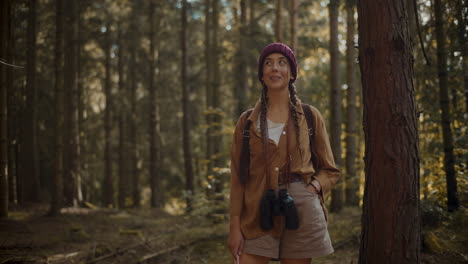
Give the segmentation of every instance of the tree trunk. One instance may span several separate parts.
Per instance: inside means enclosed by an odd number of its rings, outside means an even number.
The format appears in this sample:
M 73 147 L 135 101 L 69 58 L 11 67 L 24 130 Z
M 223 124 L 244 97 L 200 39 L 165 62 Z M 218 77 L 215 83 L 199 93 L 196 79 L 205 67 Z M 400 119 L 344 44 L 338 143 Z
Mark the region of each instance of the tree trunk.
M 105 126 L 105 166 L 103 188 L 103 207 L 114 207 L 114 183 L 112 167 L 112 155 L 111 151 L 112 147 L 111 133 L 112 125 L 112 110 L 111 77 L 111 32 L 110 23 L 106 24 L 105 41 L 104 45 L 105 59 L 105 83 L 104 83 L 106 103 L 105 112 L 105 118 L 104 122 Z
M 127 174 L 127 154 L 126 143 L 127 139 L 126 130 L 126 97 L 124 79 L 124 49 L 125 51 L 123 36 L 122 37 L 123 31 L 122 27 L 120 24 L 118 35 L 118 76 L 119 98 L 118 98 L 120 107 L 119 110 L 119 141 L 118 152 L 119 158 L 118 167 L 118 175 L 119 179 L 118 184 L 119 188 L 118 195 L 118 204 L 119 208 L 126 208 L 126 199 L 129 192 L 128 188 L 129 186 Z
M 18 143 L 19 109 L 19 94 L 18 89 L 15 89 L 14 84 L 14 67 L 8 67 L 6 72 L 7 102 L 7 118 L 8 136 L 7 134 L 8 144 L 8 186 L 9 204 L 17 204 L 17 194 L 16 190 L 18 170 L 16 165 L 17 161 Z M 14 25 L 14 3 L 11 1 L 4 1 L 9 4 L 9 9 L 8 7 L 9 14 L 3 17 L 8 17 L 8 36 L 9 36 L 7 53 L 6 58 L 7 62 L 11 62 L 11 64 L 15 65 L 14 51 L 15 45 L 15 39 L 14 34 L 16 29 L 11 26 Z
M 66 159 L 65 174 L 64 195 L 66 204 L 76 206 L 82 201 L 81 192 L 81 187 L 79 184 L 81 176 L 80 173 L 80 155 L 78 113 L 78 98 L 77 75 L 77 37 L 77 23 L 76 14 L 77 10 L 75 1 L 71 1 L 66 7 L 66 14 L 67 20 L 66 24 L 69 25 L 66 30 L 66 45 L 67 49 L 65 55 L 65 86 L 67 98 L 67 112 L 65 115 L 67 125 L 65 130 L 66 136 L 64 145 L 67 150 Z
M 22 153 L 23 159 L 22 166 L 24 166 L 23 182 L 24 190 L 24 197 L 26 201 L 33 202 L 39 202 L 39 190 L 40 186 L 39 179 L 39 163 L 37 143 L 37 93 L 35 69 L 36 65 L 36 10 L 37 1 L 33 0 L 29 0 L 28 8 L 29 8 L 28 15 L 27 54 L 26 79 L 26 101 L 25 118 L 24 123 L 25 127 L 23 131 L 24 145 Z
M 237 103 L 237 110 L 235 113 L 235 118 L 239 117 L 242 113 L 242 112 L 246 110 L 247 106 L 248 91 L 247 70 L 248 58 L 246 40 L 247 42 L 247 29 L 246 0 L 241 0 L 240 2 L 241 10 L 239 30 L 239 39 L 238 62 L 237 70 L 238 74 L 237 83 L 234 88 L 234 94 L 236 95 Z
M 403 1 L 385 0 L 381 1 L 367 0 L 359 0 L 358 5 L 359 41 L 359 57 L 362 80 L 364 114 L 363 115 L 363 124 L 365 136 L 365 188 L 363 205 L 362 228 L 359 263 L 412 263 L 420 263 L 420 244 L 419 185 L 419 165 L 417 117 L 413 80 L 413 65 L 408 22 Z
M 8 72 L 6 66 L 1 64 L 0 69 L 0 218 L 8 217 L 9 191 L 8 186 L 8 137 L 7 133 L 8 129 L 7 127 L 8 123 L 7 118 L 7 76 Z M 9 29 L 10 10 L 10 1 L 5 0 L 0 3 L 1 22 L 0 31 L 0 58 L 6 58 L 8 53 L 10 36 L 9 38 L 10 28 Z
M 339 0 L 331 0 L 329 6 L 330 28 L 330 68 L 331 66 L 330 77 L 331 92 L 330 96 L 331 118 L 330 122 L 331 146 L 336 164 L 338 168 L 341 168 L 342 163 L 341 156 L 341 131 L 342 115 L 341 111 L 342 101 L 342 95 L 340 83 L 340 69 L 339 64 L 340 62 L 338 44 L 338 18 Z M 332 191 L 330 210 L 333 212 L 339 212 L 343 206 L 343 185 L 341 179 Z
M 76 115 L 77 129 L 77 143 L 76 141 L 78 151 L 77 160 L 78 164 L 77 164 L 79 173 L 76 178 L 77 188 L 77 197 L 80 204 L 85 198 L 82 183 L 84 178 L 88 176 L 88 166 L 87 157 L 85 153 L 86 139 L 86 130 L 82 128 L 84 127 L 85 111 L 84 97 L 83 80 L 81 74 L 81 56 L 83 47 L 82 34 L 81 32 L 83 27 L 82 22 L 82 16 L 84 8 L 83 2 L 78 2 L 77 5 L 76 30 L 76 61 L 77 59 L 76 68 L 76 106 L 75 108 L 77 112 Z M 87 181 L 90 182 L 88 189 L 92 189 L 93 181 Z
M 149 65 L 150 73 L 149 79 L 150 117 L 149 131 L 150 143 L 150 177 L 151 199 L 151 207 L 158 208 L 162 208 L 160 181 L 161 183 L 160 174 L 160 150 L 158 144 L 159 133 L 160 135 L 158 109 L 157 86 L 155 83 L 155 73 L 156 69 L 155 58 L 155 54 L 157 51 L 155 35 L 158 34 L 159 26 L 159 16 L 154 17 L 155 7 L 154 2 L 150 2 L 149 17 L 150 33 L 149 31 L 150 47 Z
M 276 41 L 278 42 L 282 42 L 282 4 L 282 0 L 277 0 L 276 3 L 276 24 L 275 31 Z
M 296 55 L 296 57 L 298 57 L 297 50 L 297 12 L 298 0 L 291 0 L 291 11 L 290 15 L 291 23 L 290 21 L 291 33 L 291 48 L 294 52 Z
M 445 39 L 443 25 L 443 15 L 444 7 L 440 0 L 435 0 L 434 4 L 435 16 L 435 25 L 437 48 L 437 62 L 439 82 L 439 96 L 441 112 L 442 112 L 441 119 L 441 123 L 443 135 L 444 155 L 444 167 L 446 175 L 447 191 L 447 203 L 449 211 L 456 211 L 459 207 L 459 203 L 457 191 L 457 184 L 454 164 L 455 162 L 453 150 L 453 142 L 452 133 L 450 125 L 451 121 L 448 91 L 447 57 L 445 47 Z
M 192 165 L 191 148 L 191 142 L 189 133 L 190 129 L 189 100 L 189 91 L 187 83 L 187 69 L 188 65 L 187 48 L 187 0 L 182 0 L 182 6 L 181 21 L 182 25 L 181 34 L 181 40 L 182 60 L 181 65 L 182 95 L 182 105 L 183 117 L 182 121 L 183 133 L 184 162 L 185 166 L 186 192 L 188 193 L 187 200 L 187 211 L 191 211 L 193 209 L 192 206 L 194 190 Z M 215 11 L 213 8 L 213 14 Z M 216 0 L 213 2 L 217 2 Z
M 213 0 L 212 5 L 212 9 L 213 13 L 212 18 L 212 25 L 213 29 L 212 40 L 212 51 L 213 79 L 212 97 L 213 117 L 212 129 L 213 133 L 213 155 L 212 159 L 214 168 L 219 168 L 224 166 L 223 162 L 222 151 L 222 118 L 223 114 L 220 105 L 220 94 L 221 78 L 219 58 L 220 53 L 219 48 L 218 32 L 219 30 L 219 0 Z M 216 194 L 220 194 L 222 191 L 225 177 L 223 177 L 217 172 L 213 170 L 210 172 L 214 174 L 214 190 Z M 217 197 L 222 199 L 222 196 Z
M 359 206 L 359 199 L 358 195 L 360 182 L 356 172 L 356 166 L 357 147 L 356 143 L 357 131 L 357 124 L 356 89 L 357 89 L 356 84 L 355 59 L 354 41 L 355 29 L 355 23 L 354 18 L 356 2 L 355 0 L 346 0 L 347 26 L 347 43 L 346 66 L 347 80 L 348 84 L 347 93 L 346 132 L 346 187 L 345 191 L 346 197 L 346 205 L 351 206 Z
M 205 97 L 206 111 L 205 118 L 207 127 L 206 132 L 206 165 L 206 179 L 209 184 L 210 180 L 209 176 L 212 172 L 213 164 L 212 158 L 213 152 L 213 147 L 212 136 L 213 132 L 212 125 L 213 120 L 212 113 L 212 91 L 213 87 L 212 80 L 213 76 L 212 73 L 213 69 L 212 60 L 212 42 L 211 35 L 212 37 L 211 26 L 212 21 L 211 2 L 213 0 L 205 0 L 205 51 L 206 73 L 206 88 Z
M 136 118 L 137 114 L 136 109 L 137 100 L 136 95 L 137 86 L 136 71 L 136 47 L 132 46 L 130 50 L 131 51 L 129 71 L 130 75 L 130 114 L 129 123 L 130 129 L 129 133 L 130 151 L 130 175 L 132 175 L 132 193 L 133 207 L 137 208 L 140 207 L 141 200 L 140 179 L 139 171 L 137 166 L 138 160 L 137 137 L 137 133 Z
M 55 123 L 55 145 L 54 176 L 53 187 L 50 211 L 50 215 L 59 215 L 63 202 L 63 140 L 62 142 L 63 115 L 64 101 L 62 69 L 63 49 L 63 8 L 63 0 L 56 0 L 56 29 L 55 52 L 55 116 L 56 114 Z

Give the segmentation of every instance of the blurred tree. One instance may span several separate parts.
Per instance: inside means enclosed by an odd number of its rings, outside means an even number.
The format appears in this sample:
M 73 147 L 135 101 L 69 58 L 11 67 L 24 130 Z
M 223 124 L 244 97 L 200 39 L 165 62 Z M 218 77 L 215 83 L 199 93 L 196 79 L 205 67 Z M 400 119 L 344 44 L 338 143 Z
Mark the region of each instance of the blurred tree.
M 234 94 L 236 95 L 237 105 L 237 109 L 234 113 L 235 118 L 239 117 L 247 108 L 248 83 L 247 74 L 248 55 L 247 38 L 247 11 L 246 0 L 240 0 L 240 23 L 238 26 L 239 36 L 239 40 L 237 58 L 238 68 L 237 70 L 238 76 L 236 84 L 234 87 Z
M 277 0 L 276 3 L 276 21 L 275 34 L 275 38 L 276 42 L 281 42 L 283 41 L 282 34 L 282 7 L 283 3 L 281 2 L 284 0 Z
M 297 57 L 297 12 L 298 0 L 291 0 L 290 13 L 290 17 L 291 39 L 291 43 L 290 45 L 292 50 L 295 52 L 295 53 Z
M 185 175 L 186 185 L 187 199 L 186 197 L 187 205 L 187 211 L 189 212 L 193 210 L 192 204 L 193 200 L 194 188 L 194 182 L 192 166 L 191 143 L 189 132 L 191 128 L 189 123 L 190 119 L 189 104 L 189 93 L 187 79 L 188 58 L 187 55 L 187 9 L 188 7 L 187 0 L 182 0 L 181 19 L 181 46 L 182 56 L 181 67 L 182 95 L 182 109 L 183 116 L 182 120 L 183 134 L 184 162 L 185 164 Z
M 358 2 L 359 44 L 359 58 L 361 73 L 364 104 L 365 162 L 366 177 L 364 195 L 359 263 L 420 263 L 420 242 L 419 193 L 419 164 L 417 116 L 413 83 L 413 65 L 408 22 L 404 2 L 362 0 Z
M 329 44 L 330 56 L 330 107 L 331 112 L 330 121 L 330 131 L 331 145 L 336 165 L 340 169 L 342 165 L 341 150 L 341 133 L 342 115 L 341 111 L 342 103 L 342 94 L 340 82 L 340 57 L 338 45 L 338 21 L 340 0 L 331 0 L 328 6 L 330 23 L 330 40 Z M 341 177 L 336 186 L 332 189 L 330 209 L 333 212 L 339 212 L 343 206 L 343 185 L 344 177 Z
M 151 204 L 152 207 L 158 208 L 162 207 L 161 193 L 160 161 L 160 147 L 158 145 L 160 134 L 158 100 L 158 87 L 155 83 L 155 74 L 156 70 L 155 56 L 160 57 L 158 55 L 158 48 L 159 38 L 155 38 L 159 35 L 160 21 L 160 15 L 156 14 L 155 17 L 155 9 L 161 7 L 155 5 L 154 1 L 151 1 L 149 7 L 149 43 L 150 47 L 149 62 L 149 84 L 148 84 L 150 104 L 150 118 L 149 116 L 150 124 L 149 134 L 150 140 L 150 158 L 149 162 L 150 170 Z
M 22 177 L 21 177 L 24 188 L 22 193 L 20 193 L 24 200 L 30 202 L 38 202 L 39 200 L 40 185 L 39 178 L 39 158 L 37 138 L 37 122 L 38 118 L 37 107 L 38 109 L 37 98 L 36 69 L 36 42 L 37 28 L 36 9 L 37 1 L 33 0 L 29 0 L 28 5 L 28 14 L 27 55 L 26 74 L 27 78 L 26 85 L 26 91 L 25 118 L 23 122 L 24 127 L 23 132 L 24 146 L 21 152 L 22 161 L 21 164 Z
M 0 218 L 8 217 L 9 192 L 8 185 L 8 141 L 7 135 L 8 137 L 7 104 L 7 94 L 8 90 L 7 74 L 12 73 L 7 70 L 7 67 L 12 67 L 5 64 L 4 58 L 7 58 L 9 52 L 10 30 L 11 2 L 8 0 L 6 1 L 1 1 L 0 6 L 1 21 L 0 32 L 0 59 L 2 60 L 2 64 L 0 64 Z
M 346 205 L 351 206 L 359 206 L 359 198 L 358 194 L 359 190 L 359 178 L 357 174 L 356 167 L 357 146 L 356 142 L 357 136 L 357 119 L 356 94 L 357 87 L 356 83 L 355 58 L 354 42 L 355 32 L 355 23 L 354 18 L 356 2 L 355 0 L 346 0 L 347 36 L 346 42 L 347 46 L 346 55 L 347 94 L 346 125 L 346 180 L 345 197 Z
M 443 13 L 445 8 L 441 1 L 442 0 L 434 0 L 435 24 L 435 29 L 437 45 L 437 65 L 439 81 L 439 95 L 441 114 L 441 123 L 443 135 L 444 155 L 444 167 L 446 176 L 447 190 L 447 205 L 449 211 L 456 211 L 459 207 L 459 203 L 457 191 L 457 185 L 456 174 L 454 166 L 455 160 L 453 150 L 453 142 L 452 133 L 450 125 L 451 123 L 449 99 L 447 81 L 448 83 L 447 62 L 447 57 L 445 47 L 445 37 L 443 25 L 444 21 Z
M 63 0 L 56 0 L 56 8 L 55 12 L 56 18 L 55 47 L 55 62 L 54 60 L 55 68 L 55 133 L 54 137 L 55 141 L 54 170 L 54 177 L 50 210 L 50 215 L 58 215 L 63 205 L 63 174 L 64 176 L 63 167 L 63 137 L 62 133 L 63 125 L 64 102 L 63 81 L 63 27 L 64 23 L 63 10 Z

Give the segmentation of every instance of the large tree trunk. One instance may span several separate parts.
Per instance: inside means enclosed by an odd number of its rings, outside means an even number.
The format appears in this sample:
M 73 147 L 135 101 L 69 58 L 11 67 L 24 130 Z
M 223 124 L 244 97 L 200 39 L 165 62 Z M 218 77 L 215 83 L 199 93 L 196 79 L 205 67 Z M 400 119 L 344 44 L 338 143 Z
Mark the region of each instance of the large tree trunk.
M 130 175 L 132 175 L 132 193 L 133 207 L 140 208 L 141 199 L 140 180 L 140 176 L 137 164 L 138 162 L 137 134 L 136 118 L 137 118 L 136 104 L 137 104 L 136 92 L 137 88 L 136 69 L 136 53 L 134 45 L 131 49 L 131 55 L 129 68 L 130 78 L 130 111 L 129 126 L 130 158 Z
M 40 185 L 39 180 L 39 165 L 37 137 L 37 93 L 35 69 L 36 65 L 36 28 L 37 24 L 36 17 L 36 9 L 37 1 L 33 0 L 29 0 L 28 9 L 29 7 L 28 22 L 27 46 L 26 87 L 26 103 L 23 135 L 24 143 L 21 154 L 23 158 L 22 166 L 24 166 L 23 173 L 24 171 L 23 178 L 24 193 L 22 194 L 26 201 L 33 202 L 38 202 Z
M 278 42 L 282 42 L 282 2 L 284 0 L 277 0 L 276 3 L 276 22 L 275 33 L 276 41 Z
M 157 50 L 155 35 L 158 34 L 159 24 L 159 16 L 154 17 L 155 7 L 154 2 L 151 1 L 149 11 L 149 20 L 150 30 L 149 34 L 150 44 L 149 67 L 150 71 L 149 82 L 149 95 L 150 101 L 149 105 L 150 109 L 150 122 L 149 126 L 150 148 L 150 176 L 151 200 L 151 207 L 158 208 L 162 207 L 160 181 L 161 183 L 160 174 L 160 150 L 158 145 L 159 133 L 160 135 L 158 109 L 157 86 L 155 83 L 155 75 L 156 67 L 155 58 Z
M 105 165 L 103 187 L 103 206 L 108 207 L 114 207 L 114 183 L 112 165 L 112 155 L 111 151 L 112 147 L 111 133 L 112 127 L 112 111 L 113 103 L 112 105 L 111 82 L 111 31 L 110 22 L 106 26 L 106 31 L 104 36 L 105 68 L 105 83 L 104 83 L 106 103 L 105 104 L 105 118 L 104 122 L 105 130 L 105 151 L 104 155 L 105 161 Z
M 357 131 L 357 117 L 356 96 L 357 84 L 356 86 L 355 57 L 354 43 L 355 27 L 355 23 L 354 18 L 356 2 L 355 0 L 346 0 L 347 26 L 347 43 L 346 66 L 347 82 L 348 86 L 347 91 L 347 101 L 346 124 L 346 186 L 345 190 L 346 198 L 346 205 L 351 206 L 359 206 L 359 199 L 358 195 L 359 189 L 359 178 L 356 172 L 356 165 L 357 147 L 356 143 Z
M 342 163 L 341 154 L 341 131 L 342 115 L 341 111 L 342 103 L 342 94 L 340 84 L 340 69 L 339 65 L 340 61 L 339 57 L 338 40 L 338 18 L 339 0 L 331 0 L 329 6 L 330 28 L 330 83 L 331 87 L 330 100 L 331 115 L 330 120 L 330 130 L 331 146 L 336 164 L 338 168 L 341 168 Z M 343 206 L 343 185 L 341 179 L 332 191 L 330 210 L 333 212 L 337 212 L 341 210 Z
M 192 196 L 194 193 L 194 181 L 193 176 L 191 150 L 191 142 L 189 133 L 190 129 L 189 100 L 189 91 L 187 81 L 187 69 L 188 65 L 187 46 L 187 0 L 182 0 L 182 6 L 181 21 L 182 25 L 181 34 L 181 40 L 182 60 L 181 64 L 182 96 L 182 105 L 183 117 L 182 121 L 183 133 L 184 162 L 185 166 L 185 170 L 186 190 L 189 194 L 187 198 L 187 210 L 190 211 L 192 210 L 192 203 L 193 201 Z M 215 11 L 213 8 L 213 12 Z
M 77 197 L 80 204 L 85 199 L 83 187 L 82 185 L 83 179 L 89 180 L 87 172 L 88 172 L 87 165 L 88 167 L 87 157 L 85 153 L 86 139 L 86 130 L 84 129 L 85 109 L 84 98 L 83 79 L 81 75 L 82 68 L 81 61 L 81 56 L 83 47 L 82 32 L 83 25 L 82 24 L 82 16 L 84 8 L 83 2 L 78 2 L 77 5 L 76 30 L 76 57 L 77 61 L 76 66 L 76 96 L 75 100 L 77 100 L 76 104 L 77 134 L 77 143 L 78 157 L 77 155 L 78 169 L 79 173 L 76 178 L 77 188 Z M 93 183 L 89 181 L 91 184 L 88 184 L 88 191 Z
M 407 18 L 403 1 L 385 0 L 381 1 L 367 0 L 359 0 L 358 5 L 359 39 L 359 57 L 363 87 L 364 115 L 363 124 L 365 136 L 365 186 L 362 221 L 362 230 L 359 263 L 420 263 L 420 244 L 419 185 L 419 164 L 417 118 L 413 79 L 413 64 Z
M 459 209 L 459 203 L 457 191 L 457 184 L 454 165 L 455 162 L 453 150 L 453 142 L 452 133 L 450 125 L 451 121 L 448 91 L 447 55 L 445 49 L 445 39 L 443 25 L 444 21 L 443 16 L 444 7 L 440 0 L 435 0 L 434 4 L 437 48 L 437 60 L 439 83 L 439 94 L 440 106 L 442 114 L 441 119 L 441 123 L 443 135 L 444 155 L 444 167 L 446 175 L 447 189 L 447 203 L 449 212 Z
M 297 51 L 297 11 L 298 1 L 300 0 L 291 0 L 290 24 L 291 32 L 291 48 L 294 52 L 296 54 L 296 58 L 298 56 Z
M 118 98 L 120 107 L 119 110 L 119 140 L 118 153 L 119 157 L 118 168 L 118 208 L 126 208 L 126 199 L 129 193 L 130 193 L 127 172 L 127 165 L 128 167 L 127 158 L 127 133 L 126 118 L 127 114 L 126 107 L 126 93 L 124 79 L 124 49 L 125 51 L 123 36 L 123 30 L 120 24 L 118 34 L 118 76 L 119 98 Z
M 55 123 L 55 143 L 54 176 L 53 187 L 50 211 L 51 216 L 59 214 L 63 203 L 63 142 L 62 137 L 64 100 L 62 70 L 63 44 L 63 21 L 64 23 L 63 14 L 63 0 L 56 0 L 56 29 L 55 52 L 55 116 L 56 114 Z
M 8 147 L 7 108 L 7 76 L 8 72 L 6 66 L 1 64 L 0 69 L 0 218 L 8 217 L 8 206 L 9 202 L 8 185 Z M 5 0 L 0 3 L 1 24 L 0 27 L 0 58 L 6 58 L 7 56 L 10 37 L 9 36 L 10 30 L 9 26 L 10 14 L 10 0 Z

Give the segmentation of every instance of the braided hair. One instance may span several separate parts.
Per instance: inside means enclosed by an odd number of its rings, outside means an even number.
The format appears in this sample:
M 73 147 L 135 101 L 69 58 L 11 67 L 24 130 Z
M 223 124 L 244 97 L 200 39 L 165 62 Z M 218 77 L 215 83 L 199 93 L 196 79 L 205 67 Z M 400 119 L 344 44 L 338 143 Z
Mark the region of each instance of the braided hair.
M 291 81 L 288 86 L 290 98 L 289 108 L 292 117 L 296 132 L 296 138 L 297 146 L 300 147 L 300 139 L 299 141 L 300 135 L 298 115 L 296 108 L 298 103 L 298 99 L 296 95 L 296 89 L 293 83 Z M 260 130 L 262 135 L 266 134 L 265 133 L 266 127 L 265 128 L 267 114 L 268 100 L 268 89 L 264 82 L 262 82 L 261 106 L 260 115 Z M 302 152 L 300 151 L 301 159 L 302 157 Z M 266 142 L 263 143 L 266 144 Z

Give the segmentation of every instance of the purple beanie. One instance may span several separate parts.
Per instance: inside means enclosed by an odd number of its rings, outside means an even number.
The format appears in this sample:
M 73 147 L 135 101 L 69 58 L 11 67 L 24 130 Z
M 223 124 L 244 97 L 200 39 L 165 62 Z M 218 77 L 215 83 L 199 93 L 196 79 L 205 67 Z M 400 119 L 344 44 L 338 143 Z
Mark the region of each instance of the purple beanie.
M 264 48 L 259 58 L 258 67 L 258 77 L 260 81 L 262 81 L 264 60 L 265 60 L 267 56 L 273 53 L 280 53 L 287 57 L 288 60 L 290 65 L 291 71 L 293 78 L 290 82 L 293 83 L 295 82 L 297 75 L 297 62 L 293 51 L 286 45 L 282 43 L 271 43 Z

